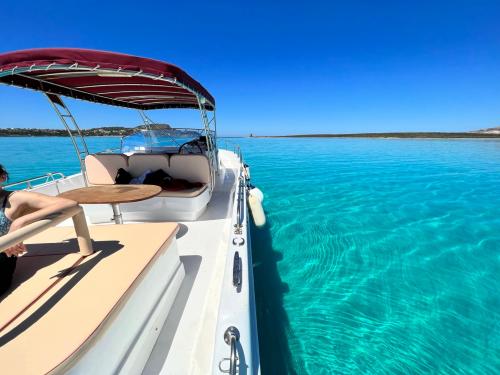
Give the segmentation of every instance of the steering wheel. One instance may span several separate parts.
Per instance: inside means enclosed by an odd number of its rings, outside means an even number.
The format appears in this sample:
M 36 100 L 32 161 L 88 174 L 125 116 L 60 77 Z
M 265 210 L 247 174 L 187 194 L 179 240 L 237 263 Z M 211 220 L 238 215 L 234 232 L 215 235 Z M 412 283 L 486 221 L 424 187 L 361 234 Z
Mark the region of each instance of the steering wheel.
M 201 155 L 202 153 L 203 155 L 203 151 L 198 141 L 199 140 L 192 140 L 182 144 L 179 148 L 178 154 L 182 154 L 183 149 L 187 146 L 193 147 L 197 147 Z M 188 153 L 190 153 L 189 150 Z

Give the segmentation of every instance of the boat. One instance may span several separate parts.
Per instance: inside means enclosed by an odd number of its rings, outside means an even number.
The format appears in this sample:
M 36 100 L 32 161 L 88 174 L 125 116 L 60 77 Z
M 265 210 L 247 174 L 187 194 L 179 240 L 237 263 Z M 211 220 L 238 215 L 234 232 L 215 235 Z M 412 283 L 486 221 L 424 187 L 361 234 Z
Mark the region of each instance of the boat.
M 162 61 L 106 51 L 63 48 L 49 48 L 17 51 L 0 54 L 0 83 L 36 91 L 46 96 L 74 146 L 81 172 L 71 175 L 55 172 L 7 185 L 7 189 L 21 188 L 54 196 L 89 187 L 107 187 L 115 185 L 120 168 L 137 178 L 149 171 L 162 170 L 177 180 L 187 181 L 188 185 L 176 190 L 163 189 L 159 195 L 140 201 L 118 204 L 85 204 L 32 224 L 0 238 L 0 251 L 22 239 L 29 251 L 20 257 L 11 290 L 0 300 L 0 361 L 3 373 L 32 374 L 259 374 L 260 370 L 248 211 L 249 171 L 238 146 L 218 148 L 215 99 L 203 86 L 180 68 Z M 65 102 L 64 97 L 134 110 L 143 123 L 133 134 L 123 137 L 120 149 L 91 153 L 80 128 Z M 150 110 L 199 110 L 202 127 L 193 129 L 176 129 L 155 124 Z

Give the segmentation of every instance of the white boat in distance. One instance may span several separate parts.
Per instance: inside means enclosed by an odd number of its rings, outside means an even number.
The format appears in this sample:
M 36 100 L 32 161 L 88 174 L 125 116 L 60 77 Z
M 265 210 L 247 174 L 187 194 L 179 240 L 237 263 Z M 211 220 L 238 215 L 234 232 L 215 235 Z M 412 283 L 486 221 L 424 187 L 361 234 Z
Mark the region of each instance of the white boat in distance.
M 50 195 L 76 196 L 81 206 L 34 223 L 0 238 L 0 251 L 23 239 L 29 251 L 19 259 L 12 287 L 0 301 L 0 371 L 5 374 L 260 374 L 247 197 L 249 190 L 249 169 L 243 162 L 239 148 L 232 151 L 217 148 L 215 100 L 205 88 L 178 67 L 156 60 L 110 52 L 76 49 L 35 49 L 0 54 L 0 83 L 39 91 L 46 95 L 73 142 L 82 172 L 69 176 L 53 173 L 6 186 L 26 189 Z M 65 97 L 138 110 L 145 125 L 137 133 L 122 139 L 121 149 L 113 152 L 89 153 L 84 137 L 61 97 Z M 146 113 L 150 109 L 196 108 L 201 113 L 202 129 L 172 130 L 156 126 Z M 127 192 L 144 193 L 143 185 L 116 185 L 118 170 L 139 179 L 161 170 L 182 184 L 160 188 L 149 198 L 124 199 Z M 123 194 L 105 195 L 123 188 Z M 116 200 L 102 201 L 106 195 Z M 96 197 L 95 191 L 105 192 Z

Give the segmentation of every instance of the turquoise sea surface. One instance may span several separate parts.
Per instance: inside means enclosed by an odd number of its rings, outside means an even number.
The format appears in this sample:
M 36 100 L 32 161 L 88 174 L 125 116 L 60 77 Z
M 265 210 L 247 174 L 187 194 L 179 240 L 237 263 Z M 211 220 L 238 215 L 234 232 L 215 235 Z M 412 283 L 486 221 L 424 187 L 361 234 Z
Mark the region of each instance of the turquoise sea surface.
M 254 267 L 262 374 L 499 374 L 500 367 L 500 141 L 490 140 L 311 139 L 230 139 L 241 145 L 246 162 L 251 166 L 252 182 L 266 194 L 264 204 L 269 223 L 262 229 L 252 229 Z M 79 170 L 69 138 L 0 138 L 0 162 L 9 168 L 12 181 L 48 172 L 60 171 L 68 174 Z M 119 147 L 119 138 L 89 138 L 91 150 Z

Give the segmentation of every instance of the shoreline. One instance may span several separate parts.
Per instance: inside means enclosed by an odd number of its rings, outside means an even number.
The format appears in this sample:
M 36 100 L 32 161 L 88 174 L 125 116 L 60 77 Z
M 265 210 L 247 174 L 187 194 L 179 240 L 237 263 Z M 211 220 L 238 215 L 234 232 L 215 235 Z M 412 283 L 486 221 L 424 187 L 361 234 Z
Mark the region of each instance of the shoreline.
M 69 138 L 69 135 L 0 135 L 0 138 Z M 119 135 L 84 135 L 85 138 L 95 137 L 98 138 L 120 138 L 124 136 Z
M 247 138 L 367 138 L 390 139 L 482 139 L 500 139 L 500 134 L 482 133 L 454 132 L 395 132 L 393 133 L 389 132 L 387 133 L 357 133 L 335 134 L 308 134 L 286 135 L 257 136 L 255 135 Z

